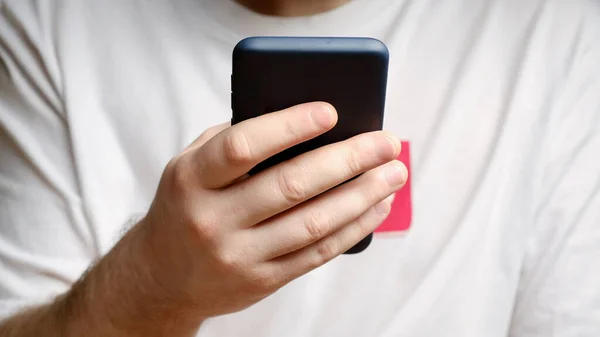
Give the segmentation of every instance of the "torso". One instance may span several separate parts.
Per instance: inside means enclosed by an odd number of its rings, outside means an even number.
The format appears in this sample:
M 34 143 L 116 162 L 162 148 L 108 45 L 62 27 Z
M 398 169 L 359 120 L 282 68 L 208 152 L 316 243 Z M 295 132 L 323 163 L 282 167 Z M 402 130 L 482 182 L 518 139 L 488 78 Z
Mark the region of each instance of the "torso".
M 368 250 L 358 255 L 341 257 L 285 287 L 274 295 L 245 311 L 206 321 L 199 335 L 209 337 L 240 336 L 273 337 L 328 336 L 503 336 L 507 332 L 519 279 L 522 258 L 530 232 L 536 200 L 537 159 L 543 152 L 545 107 L 552 99 L 552 93 L 568 57 L 567 44 L 576 33 L 575 23 L 556 23 L 557 8 L 548 5 L 542 12 L 537 1 L 444 1 L 440 3 L 357 0 L 346 7 L 313 19 L 268 20 L 247 34 L 366 35 L 382 39 L 390 48 L 391 59 L 385 127 L 410 143 L 413 217 L 409 231 L 378 233 Z M 103 251 L 107 251 L 128 218 L 147 209 L 165 164 L 204 129 L 230 119 L 229 84 L 231 50 L 243 36 L 240 31 L 260 18 L 231 3 L 216 0 L 168 2 L 154 1 L 100 2 L 64 1 L 55 19 L 59 22 L 56 43 L 59 53 L 65 102 L 84 200 Z M 363 22 L 361 6 L 374 18 Z M 546 35 L 561 30 L 560 38 Z M 356 18 L 342 22 L 340 18 L 352 15 Z

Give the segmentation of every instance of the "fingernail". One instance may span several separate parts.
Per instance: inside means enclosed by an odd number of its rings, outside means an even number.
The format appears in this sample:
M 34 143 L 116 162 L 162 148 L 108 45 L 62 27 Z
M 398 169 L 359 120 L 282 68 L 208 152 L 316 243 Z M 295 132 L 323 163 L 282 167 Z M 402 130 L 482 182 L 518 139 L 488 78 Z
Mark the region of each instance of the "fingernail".
M 334 112 L 330 106 L 325 104 L 322 104 L 312 109 L 311 116 L 316 125 L 324 129 L 327 129 L 333 126 L 334 120 Z
M 376 204 L 375 207 L 376 212 L 382 215 L 387 215 L 391 210 L 391 202 L 389 198 L 389 197 Z
M 395 155 L 397 156 L 400 152 L 401 148 L 401 143 L 399 139 L 393 134 L 388 132 L 386 135 L 387 140 L 390 142 L 393 147 Z
M 391 204 L 393 204 L 393 203 L 395 199 L 396 194 L 394 194 L 396 193 L 392 194 L 385 199 L 387 201 Z
M 387 168 L 385 173 L 386 179 L 390 186 L 394 187 L 398 187 L 402 185 L 406 180 L 407 176 L 407 172 L 405 166 L 401 163 L 399 161 L 395 161 Z

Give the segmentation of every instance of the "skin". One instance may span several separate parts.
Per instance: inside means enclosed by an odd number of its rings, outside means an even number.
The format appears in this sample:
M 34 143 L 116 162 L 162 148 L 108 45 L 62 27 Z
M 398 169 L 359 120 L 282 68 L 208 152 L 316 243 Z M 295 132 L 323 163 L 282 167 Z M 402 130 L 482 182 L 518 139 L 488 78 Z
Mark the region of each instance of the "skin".
M 193 336 L 205 319 L 245 309 L 268 296 L 298 277 L 326 263 L 346 251 L 379 226 L 389 213 L 393 194 L 404 185 L 407 178 L 406 168 L 396 159 L 401 150 L 398 138 L 388 132 L 376 132 L 360 135 L 345 141 L 320 148 L 249 177 L 246 173 L 261 161 L 287 148 L 315 137 L 331 129 L 337 123 L 337 113 L 330 104 L 313 102 L 258 117 L 233 126 L 219 125 L 208 130 L 168 164 L 164 171 L 153 202 L 145 217 L 128 232 L 107 255 L 96 264 L 67 292 L 46 305 L 28 309 L 0 324 L 0 336 L 28 337 L 33 336 L 163 336 L 182 337 Z M 253 0 L 244 3 L 255 11 L 268 10 L 276 14 L 277 10 L 304 15 L 317 8 L 316 2 L 290 1 L 267 1 L 268 5 L 252 7 Z M 339 1 L 319 1 L 335 6 Z M 343 182 L 359 175 L 356 179 L 339 186 Z M 266 132 L 273 137 L 262 137 Z
M 275 16 L 292 17 L 313 15 L 334 9 L 350 1 L 351 0 L 270 0 L 235 0 L 239 3 L 256 12 L 266 15 Z

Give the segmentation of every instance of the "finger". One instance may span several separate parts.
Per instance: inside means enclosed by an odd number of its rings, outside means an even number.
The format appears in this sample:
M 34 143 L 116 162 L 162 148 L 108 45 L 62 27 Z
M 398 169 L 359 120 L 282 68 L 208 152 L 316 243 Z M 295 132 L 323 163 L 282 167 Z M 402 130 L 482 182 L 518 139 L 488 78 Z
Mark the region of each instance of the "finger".
M 347 251 L 376 229 L 389 215 L 391 208 L 391 200 L 389 198 L 372 207 L 362 215 L 351 223 L 328 236 L 302 249 L 286 255 L 279 257 L 268 262 L 267 266 L 271 269 L 271 273 L 277 275 L 287 281 L 295 279 L 323 265 L 338 256 Z
M 232 182 L 245 174 L 262 161 L 288 148 L 313 138 L 325 132 L 333 127 L 337 121 L 337 115 L 334 108 L 329 104 L 317 102 L 298 105 L 278 112 L 267 114 L 241 122 L 229 128 L 218 134 L 201 147 L 197 148 L 194 154 L 199 172 L 199 183 L 206 188 L 220 188 L 228 185 Z
M 248 230 L 249 240 L 263 243 L 252 253 L 257 255 L 257 260 L 268 260 L 300 249 L 320 240 L 343 227 L 357 218 L 375 205 L 394 193 L 403 186 L 407 178 L 406 168 L 400 161 L 394 161 L 366 173 L 356 179 L 323 194 L 284 213 Z
M 384 164 L 393 160 L 399 155 L 401 146 L 397 137 L 390 133 L 384 132 L 374 132 L 354 137 L 345 141 L 325 146 L 299 156 L 262 172 L 225 192 L 235 205 L 247 205 L 236 214 L 238 225 L 242 227 L 250 227 L 330 189 L 362 173 Z

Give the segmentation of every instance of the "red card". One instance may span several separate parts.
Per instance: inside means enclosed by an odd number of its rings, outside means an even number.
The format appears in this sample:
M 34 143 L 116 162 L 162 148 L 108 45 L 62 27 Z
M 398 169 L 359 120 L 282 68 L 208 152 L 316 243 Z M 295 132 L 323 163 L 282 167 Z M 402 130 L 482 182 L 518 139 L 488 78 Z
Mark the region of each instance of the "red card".
M 407 181 L 404 187 L 396 193 L 390 214 L 386 220 L 379 226 L 376 232 L 396 232 L 405 231 L 409 229 L 411 225 L 412 217 L 411 183 L 410 149 L 410 143 L 407 141 L 402 141 L 402 150 L 398 160 L 405 164 L 409 173 Z

